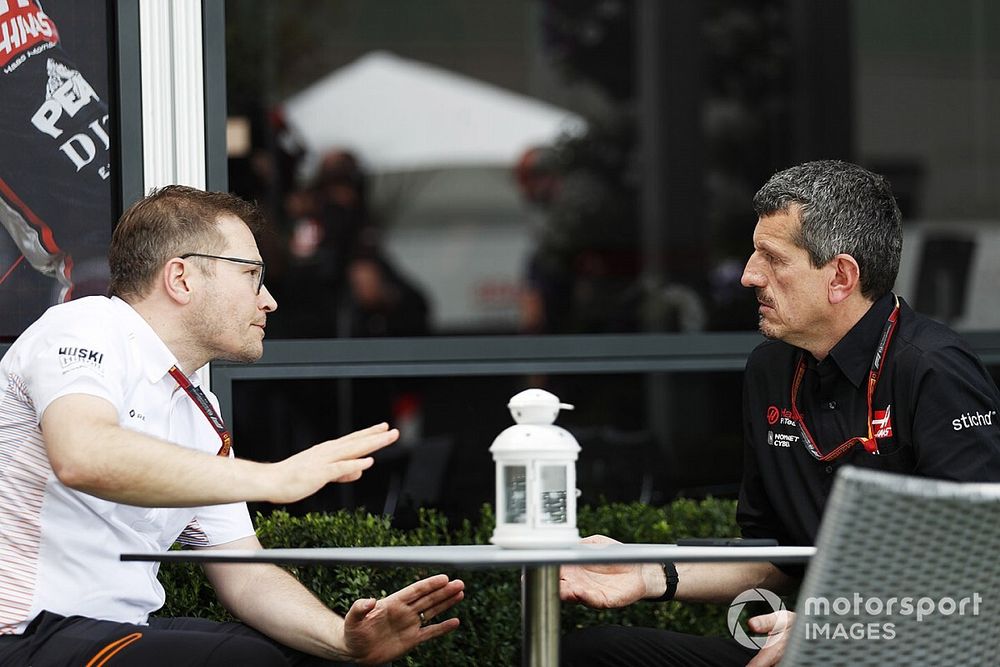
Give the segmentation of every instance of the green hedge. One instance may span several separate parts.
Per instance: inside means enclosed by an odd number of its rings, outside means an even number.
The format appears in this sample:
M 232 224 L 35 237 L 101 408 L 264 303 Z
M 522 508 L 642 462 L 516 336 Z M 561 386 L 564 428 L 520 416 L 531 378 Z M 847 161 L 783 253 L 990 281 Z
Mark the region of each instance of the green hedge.
M 448 571 L 466 583 L 466 599 L 455 609 L 462 622 L 460 629 L 445 638 L 425 644 L 394 664 L 448 666 L 508 665 L 520 663 L 520 571 L 515 569 Z M 385 546 L 488 543 L 496 522 L 490 505 L 483 506 L 478 523 L 466 521 L 454 527 L 436 511 L 421 510 L 417 529 L 401 530 L 393 527 L 391 517 L 374 516 L 361 511 L 291 516 L 282 511 L 257 516 L 257 533 L 264 546 L 274 548 Z M 697 501 L 681 499 L 661 509 L 637 503 L 580 508 L 577 521 L 582 534 L 603 533 L 626 543 L 669 543 L 680 537 L 736 536 L 735 501 L 712 499 Z M 562 605 L 562 631 L 603 623 L 663 627 L 689 633 L 725 635 L 725 607 L 710 605 L 640 603 L 621 610 L 594 611 L 578 605 Z M 439 569 L 308 566 L 289 568 L 333 609 L 343 614 L 356 598 L 383 596 Z M 190 564 L 164 564 L 159 575 L 167 593 L 167 603 L 159 614 L 170 616 L 194 616 L 221 619 L 228 618 L 198 566 Z

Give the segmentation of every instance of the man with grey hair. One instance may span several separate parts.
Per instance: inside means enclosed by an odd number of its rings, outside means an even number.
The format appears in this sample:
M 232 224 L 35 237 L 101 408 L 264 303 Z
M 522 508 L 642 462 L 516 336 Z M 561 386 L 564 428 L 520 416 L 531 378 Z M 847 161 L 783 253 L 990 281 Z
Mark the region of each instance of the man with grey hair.
M 902 243 L 901 215 L 886 179 L 854 164 L 817 160 L 776 173 L 753 198 L 758 219 L 742 283 L 757 292 L 760 331 L 768 338 L 749 355 L 744 382 L 744 473 L 736 517 L 744 537 L 771 539 L 782 545 L 813 545 L 837 468 L 847 465 L 955 481 L 1000 481 L 1000 398 L 995 383 L 969 346 L 949 328 L 916 313 L 891 291 L 899 266 Z M 563 567 L 561 598 L 599 608 L 621 607 L 641 599 L 730 603 L 741 592 L 755 588 L 784 592 L 801 577 L 802 570 L 773 564 L 663 564 Z M 751 630 L 773 636 L 758 653 L 727 638 L 696 637 L 668 631 L 638 628 L 602 627 L 577 632 L 563 643 L 566 665 L 749 665 L 756 667 L 778 664 L 795 614 L 784 611 L 750 619 Z M 586 541 L 609 541 L 595 535 Z

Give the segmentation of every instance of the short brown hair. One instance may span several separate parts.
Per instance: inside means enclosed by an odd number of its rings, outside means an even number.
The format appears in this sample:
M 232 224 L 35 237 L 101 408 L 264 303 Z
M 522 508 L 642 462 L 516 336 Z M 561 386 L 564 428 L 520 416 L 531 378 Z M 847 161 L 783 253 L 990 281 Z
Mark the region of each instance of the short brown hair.
M 256 236 L 262 226 L 263 217 L 258 207 L 231 194 L 222 192 L 209 192 L 181 185 L 170 185 L 151 191 L 149 195 L 133 204 L 121 217 L 113 233 L 109 250 L 109 261 L 111 278 L 109 293 L 128 301 L 146 296 L 157 274 L 168 260 L 188 252 L 219 253 L 225 246 L 226 241 L 216 226 L 220 216 L 231 215 L 240 218 Z

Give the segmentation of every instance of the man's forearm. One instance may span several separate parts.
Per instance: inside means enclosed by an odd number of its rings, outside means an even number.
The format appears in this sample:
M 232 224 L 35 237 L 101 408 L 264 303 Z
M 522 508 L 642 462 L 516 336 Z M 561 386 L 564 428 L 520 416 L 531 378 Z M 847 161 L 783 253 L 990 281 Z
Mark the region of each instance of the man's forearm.
M 66 486 L 111 501 L 146 507 L 196 506 L 250 500 L 269 500 L 264 464 L 215 456 L 189 449 L 85 415 L 76 415 L 76 406 L 70 406 L 58 420 L 43 417 L 43 431 L 54 473 Z M 80 410 L 95 405 L 86 401 L 80 405 Z
M 238 619 L 283 645 L 326 659 L 344 661 L 356 659 L 348 654 L 344 638 L 344 619 L 328 608 L 290 574 L 276 566 L 268 564 L 241 564 L 214 564 L 205 568 L 224 606 Z M 219 585 L 220 577 L 232 582 L 230 586 Z
M 149 507 L 199 506 L 244 501 L 293 502 L 313 493 L 329 483 L 354 481 L 374 462 L 371 453 L 395 441 L 399 432 L 383 423 L 313 446 L 277 463 L 259 463 L 217 456 L 179 446 L 120 426 L 115 408 L 108 402 L 93 396 L 74 394 L 57 398 L 43 413 L 41 426 L 49 460 L 58 479 L 66 486 L 111 501 Z

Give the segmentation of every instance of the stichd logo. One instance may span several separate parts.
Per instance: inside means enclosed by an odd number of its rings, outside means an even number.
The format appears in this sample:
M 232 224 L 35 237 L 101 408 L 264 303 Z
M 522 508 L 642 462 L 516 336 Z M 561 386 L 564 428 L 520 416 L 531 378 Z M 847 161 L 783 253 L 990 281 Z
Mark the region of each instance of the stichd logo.
M 781 599 L 774 593 L 764 588 L 754 588 L 742 592 L 732 601 L 727 616 L 727 626 L 733 638 L 742 646 L 752 649 L 760 649 L 778 642 L 783 631 L 788 621 L 788 615 L 780 615 L 769 635 L 765 636 L 750 636 L 740 622 L 740 616 L 746 604 L 753 602 L 763 602 L 769 605 L 772 612 L 785 611 L 786 607 Z
M 993 426 L 993 418 L 997 415 L 997 410 L 989 410 L 985 413 L 975 412 L 976 413 L 968 412 L 963 414 L 952 421 L 953 430 L 958 431 L 968 428 L 983 426 Z

